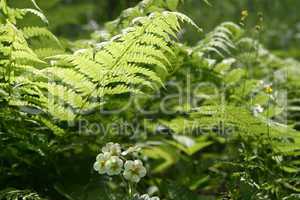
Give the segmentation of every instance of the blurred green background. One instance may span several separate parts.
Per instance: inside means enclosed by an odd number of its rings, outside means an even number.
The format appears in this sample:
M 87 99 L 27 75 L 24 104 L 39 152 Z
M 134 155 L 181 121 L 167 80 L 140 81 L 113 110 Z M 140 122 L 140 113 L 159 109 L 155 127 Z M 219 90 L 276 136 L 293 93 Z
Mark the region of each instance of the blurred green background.
M 245 28 L 250 30 L 255 28 L 256 25 L 262 23 L 263 27 L 259 35 L 260 41 L 269 48 L 276 50 L 281 49 L 281 55 L 290 55 L 300 58 L 299 51 L 296 50 L 300 43 L 300 16 L 299 12 L 300 4 L 300 0 L 211 0 L 207 1 L 201 0 L 181 0 L 178 10 L 186 14 L 190 17 L 207 32 L 220 23 L 226 21 L 231 21 L 239 23 L 241 17 L 241 13 L 244 9 L 248 11 L 248 16 L 245 21 Z M 38 4 L 45 13 L 49 20 L 49 27 L 56 35 L 74 38 L 80 36 L 83 38 L 88 38 L 90 32 L 101 29 L 104 23 L 118 17 L 121 11 L 127 8 L 132 7 L 137 4 L 140 0 L 46 0 L 37 0 Z M 184 40 L 192 44 L 199 40 L 201 35 L 187 28 L 185 34 Z M 13 6 L 26 7 L 31 7 L 31 0 L 11 0 Z M 260 22 L 261 18 L 264 21 Z

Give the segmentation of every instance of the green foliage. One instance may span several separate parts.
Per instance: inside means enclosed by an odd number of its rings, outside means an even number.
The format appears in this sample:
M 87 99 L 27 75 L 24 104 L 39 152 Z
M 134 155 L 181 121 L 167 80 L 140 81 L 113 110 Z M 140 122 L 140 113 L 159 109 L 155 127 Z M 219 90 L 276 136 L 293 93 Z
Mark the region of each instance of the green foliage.
M 16 200 L 20 199 L 29 200 L 42 200 L 42 198 L 40 198 L 38 194 L 26 190 L 22 190 L 10 189 L 11 188 L 0 191 L 0 198 L 4 200 Z
M 158 196 L 162 199 L 186 200 L 193 199 L 298 199 L 300 190 L 299 169 L 300 136 L 299 131 L 299 61 L 272 51 L 259 42 L 259 29 L 247 31 L 247 26 L 225 21 L 204 34 L 193 20 L 176 10 L 185 1 L 173 0 L 143 0 L 134 7 L 125 9 L 129 4 L 124 0 L 113 12 L 124 9 L 119 17 L 100 26 L 95 21 L 93 29 L 83 25 L 89 17 L 81 18 L 83 13 L 89 13 L 95 17 L 95 8 L 92 1 L 12 1 L 0 0 L 0 149 L 0 180 L 1 184 L 0 199 L 67 199 L 71 200 L 88 199 L 127 199 L 128 189 L 119 178 L 104 178 L 94 172 L 92 168 L 95 156 L 103 144 L 112 141 L 121 143 L 126 149 L 135 144 L 142 149 L 135 157 L 142 158 L 147 168 L 147 177 L 136 186 L 139 191 L 147 191 L 150 196 Z M 184 33 L 188 28 L 182 26 L 183 21 L 191 25 L 198 42 L 192 46 L 182 42 Z M 116 1 L 94 1 L 105 7 Z M 75 25 L 80 28 L 67 30 L 68 25 Z M 214 1 L 200 1 L 205 3 L 214 7 Z M 112 13 L 105 21 L 110 19 L 119 13 Z M 207 20 L 202 20 L 201 26 L 207 24 Z M 49 21 L 41 9 L 45 9 Z M 70 30 L 79 30 L 75 35 Z

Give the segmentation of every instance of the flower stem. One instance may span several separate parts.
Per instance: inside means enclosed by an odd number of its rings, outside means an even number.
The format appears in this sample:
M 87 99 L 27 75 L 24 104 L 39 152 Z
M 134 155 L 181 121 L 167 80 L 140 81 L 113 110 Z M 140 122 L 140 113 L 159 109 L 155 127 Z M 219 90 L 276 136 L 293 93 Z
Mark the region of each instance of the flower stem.
M 128 189 L 129 199 L 132 200 L 133 196 L 133 191 L 131 190 L 133 190 L 131 182 L 129 182 L 128 185 Z

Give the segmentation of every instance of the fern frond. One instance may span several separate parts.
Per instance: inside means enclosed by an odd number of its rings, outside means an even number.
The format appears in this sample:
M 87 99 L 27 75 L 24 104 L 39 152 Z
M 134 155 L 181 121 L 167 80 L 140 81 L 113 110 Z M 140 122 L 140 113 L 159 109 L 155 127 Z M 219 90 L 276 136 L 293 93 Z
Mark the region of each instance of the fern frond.
M 152 46 L 147 46 L 139 44 L 137 45 L 136 45 L 132 51 L 132 55 L 143 54 L 141 55 L 146 55 L 153 58 L 158 59 L 161 61 L 163 61 L 164 65 L 169 66 L 171 66 L 171 64 L 169 60 L 165 54 L 161 51 Z
M 112 70 L 111 73 L 113 76 L 132 75 L 142 75 L 147 78 L 148 78 L 153 81 L 157 83 L 162 86 L 163 84 L 163 83 L 159 76 L 154 72 L 149 69 L 144 68 L 137 65 L 131 64 L 125 64 L 121 66 Z
M 190 19 L 190 18 L 183 14 L 178 12 L 171 12 L 172 13 L 171 14 L 175 14 L 177 18 L 181 20 L 183 22 L 187 22 L 187 23 L 192 25 L 194 27 L 200 32 L 204 31 L 198 26 L 198 25 L 194 23 L 194 21 Z M 164 12 L 168 15 L 166 16 L 171 16 L 169 15 L 171 13 L 169 12 L 167 11 Z M 170 17 L 169 19 L 171 19 Z
M 96 82 L 102 80 L 103 75 L 105 74 L 107 70 L 103 69 L 102 65 L 99 63 L 94 62 L 93 60 L 85 56 L 79 55 L 61 55 L 55 57 L 63 60 L 66 62 L 71 64 L 80 72 L 86 76 L 90 79 Z
M 42 27 L 25 27 L 25 29 L 24 27 L 22 31 L 24 35 L 25 40 L 26 39 L 29 39 L 35 37 L 46 37 L 58 43 L 59 45 L 59 42 L 57 38 L 46 28 Z
M 141 93 L 140 90 L 124 85 L 118 85 L 114 87 L 103 87 L 98 89 L 97 92 L 97 93 L 99 97 L 102 97 L 106 95 L 112 95 L 128 93 L 138 94 Z
M 158 84 L 162 85 L 161 77 L 168 73 L 172 70 L 171 60 L 175 53 L 171 46 L 173 38 L 177 38 L 177 33 L 180 29 L 179 21 L 182 20 L 192 23 L 188 18 L 171 12 L 160 13 L 156 12 L 147 17 L 144 17 L 134 20 L 133 26 L 123 31 L 122 34 L 113 37 L 110 41 L 98 44 L 96 49 L 83 49 L 76 52 L 72 55 L 60 55 L 48 58 L 54 59 L 62 63 L 67 63 L 66 68 L 55 67 L 52 71 L 49 67 L 47 71 L 58 77 L 63 82 L 67 84 L 62 88 L 67 91 L 66 86 L 71 87 L 79 92 L 82 92 L 84 102 L 88 102 L 92 98 L 101 98 L 107 95 L 111 95 L 127 93 L 140 93 L 141 89 L 140 85 L 144 85 L 152 88 L 153 84 Z M 78 82 L 83 81 L 87 87 L 85 88 L 64 75 L 63 71 L 75 77 Z M 65 102 L 69 102 L 66 98 L 62 97 Z M 72 72 L 71 66 L 75 71 Z
M 40 11 L 42 11 L 40 7 L 38 5 L 35 0 L 30 0 L 34 6 L 34 7 Z
M 169 55 L 174 56 L 176 56 L 175 55 L 172 49 L 168 43 L 165 39 L 158 36 L 155 33 L 151 32 L 146 32 L 146 33 L 142 35 L 139 39 L 140 39 L 140 43 L 143 45 L 150 45 L 157 48 L 161 49 L 169 54 Z
M 95 87 L 95 85 L 89 81 L 87 79 L 84 75 L 73 70 L 68 68 L 51 67 L 42 70 L 42 73 L 47 74 L 50 79 L 54 81 L 57 80 L 61 81 L 66 84 L 70 87 L 74 89 L 76 91 L 80 93 L 82 93 L 83 96 L 88 95 Z
M 42 63 L 46 64 L 45 63 L 44 61 L 40 60 L 36 54 L 34 54 L 24 51 L 16 50 L 18 51 L 13 51 L 11 55 L 13 57 L 11 58 L 17 60 L 21 61 L 24 60 L 29 61 L 41 63 Z
M 122 83 L 124 84 L 133 86 L 134 85 L 142 85 L 147 86 L 151 88 L 152 88 L 152 83 L 148 81 L 141 77 L 137 76 L 131 76 L 127 74 L 120 74 L 117 76 L 113 77 L 109 77 L 101 81 L 101 86 L 106 86 L 115 83 Z
M 63 54 L 64 52 L 64 50 L 60 49 L 51 48 L 51 47 L 49 48 L 42 48 L 34 49 L 35 54 L 39 57 L 39 58 L 44 59 L 48 57 L 49 57 L 59 54 Z
M 44 97 L 40 97 L 43 103 L 44 111 L 45 113 L 49 113 L 50 115 L 56 119 L 58 119 L 64 121 L 72 121 L 74 120 L 76 116 L 74 112 L 70 108 L 66 107 L 65 106 L 60 104 L 56 101 L 54 99 L 43 96 Z
M 228 54 L 227 55 L 231 53 L 231 50 L 235 48 L 234 41 L 235 39 L 241 35 L 241 28 L 237 25 L 233 23 L 229 22 L 225 22 L 218 26 L 211 32 L 202 40 L 199 43 L 195 49 L 195 51 L 205 52 L 206 53 L 213 52 L 222 57 L 226 57 L 225 56 L 224 54 Z
M 35 9 L 27 8 L 21 10 L 25 13 L 30 13 L 38 17 L 44 22 L 47 24 L 49 23 L 48 19 L 46 17 L 42 12 Z
M 228 128 L 235 128 L 233 133 L 240 134 L 246 134 L 253 135 L 253 134 L 270 136 L 274 140 L 275 150 L 280 151 L 282 150 L 277 145 L 279 140 L 282 148 L 291 144 L 295 148 L 290 148 L 291 151 L 300 151 L 300 137 L 298 132 L 283 125 L 272 121 L 262 117 L 256 117 L 249 111 L 245 109 L 233 106 L 227 105 L 223 106 L 205 106 L 201 107 L 191 114 L 191 118 L 197 121 L 196 122 L 201 124 L 205 126 L 215 127 L 221 124 L 224 129 Z M 288 139 L 292 139 L 291 143 L 285 141 L 291 141 Z M 207 123 L 209 119 L 210 123 L 208 125 Z
M 0 199 L 5 200 L 16 200 L 20 199 L 25 200 L 44 200 L 38 194 L 29 190 L 20 190 L 12 188 L 6 188 L 8 189 L 1 190 L 0 193 Z
M 49 95 L 60 98 L 60 100 L 67 104 L 69 104 L 74 108 L 81 108 L 83 103 L 83 101 L 80 95 L 76 94 L 77 93 L 68 88 L 62 85 L 60 85 L 53 83 L 39 83 L 37 84 L 39 87 L 43 87 L 48 90 L 46 91 L 50 94 Z
M 56 135 L 59 136 L 63 136 L 65 133 L 65 131 L 56 125 L 51 122 L 52 121 L 45 119 L 47 118 L 39 117 L 36 119 L 39 120 L 47 127 Z
M 155 67 L 156 66 L 166 72 L 168 72 L 168 69 L 166 65 L 165 65 L 159 60 L 150 56 L 148 56 L 144 54 L 139 54 L 131 53 L 133 54 L 128 54 L 128 56 L 127 60 L 129 63 L 133 63 L 137 65 L 141 65 L 139 64 L 146 65 L 151 65 Z

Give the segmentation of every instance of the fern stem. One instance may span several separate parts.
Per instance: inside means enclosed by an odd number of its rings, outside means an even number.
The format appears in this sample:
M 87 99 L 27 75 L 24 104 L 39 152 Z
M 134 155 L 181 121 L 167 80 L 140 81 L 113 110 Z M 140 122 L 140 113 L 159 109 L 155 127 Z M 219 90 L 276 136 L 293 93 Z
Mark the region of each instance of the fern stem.
M 12 66 L 14 66 L 14 59 L 12 57 L 12 53 L 14 49 L 13 45 L 16 39 L 15 27 L 12 25 L 13 34 L 12 41 L 10 45 L 9 61 L 7 74 L 8 78 L 8 85 L 9 83 L 8 92 L 10 97 L 12 92 L 11 89 L 11 75 L 13 68 L 12 70 Z M 9 23 L 8 21 L 7 23 Z

